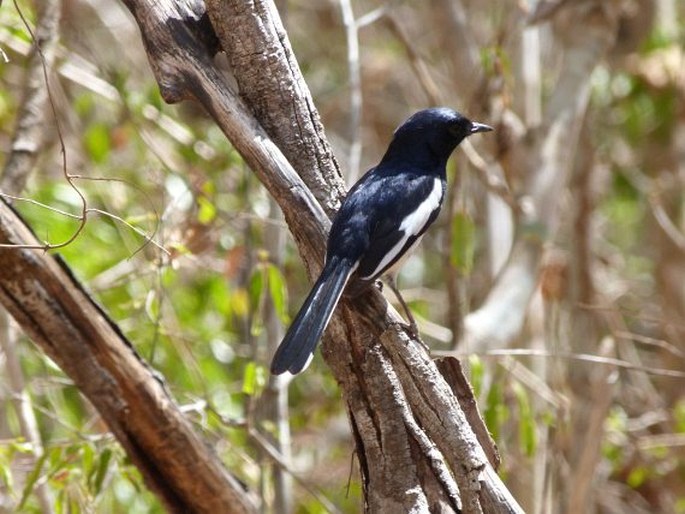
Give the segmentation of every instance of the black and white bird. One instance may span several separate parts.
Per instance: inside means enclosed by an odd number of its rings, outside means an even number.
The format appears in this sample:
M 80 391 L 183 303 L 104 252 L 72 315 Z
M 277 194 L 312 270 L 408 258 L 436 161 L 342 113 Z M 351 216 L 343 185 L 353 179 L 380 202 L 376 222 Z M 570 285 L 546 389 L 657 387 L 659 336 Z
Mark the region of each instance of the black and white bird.
M 270 372 L 277 374 L 288 372 L 296 374 L 304 370 L 311 361 L 318 342 L 349 282 L 348 294 L 358 294 L 383 275 L 396 271 L 411 249 L 417 245 L 425 231 L 437 218 L 444 197 L 446 185 L 446 163 L 456 146 L 470 135 L 493 130 L 490 126 L 472 121 L 452 109 L 442 107 L 423 110 L 414 114 L 397 128 L 386 152 L 379 164 L 370 170 L 351 188 L 334 219 L 328 239 L 325 266 L 273 357 Z M 415 327 L 411 315 L 398 292 L 398 297 Z M 393 279 L 389 284 L 397 292 Z

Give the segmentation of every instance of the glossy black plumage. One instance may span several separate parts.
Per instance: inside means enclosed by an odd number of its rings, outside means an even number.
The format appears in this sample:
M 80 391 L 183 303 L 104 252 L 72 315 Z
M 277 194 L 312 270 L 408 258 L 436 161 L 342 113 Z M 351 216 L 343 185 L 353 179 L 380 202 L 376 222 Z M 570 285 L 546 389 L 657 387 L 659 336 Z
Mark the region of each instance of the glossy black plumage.
M 272 361 L 271 370 L 274 374 L 289 372 L 295 374 L 301 372 L 308 364 L 319 340 L 347 284 L 349 292 L 358 293 L 379 277 L 400 263 L 409 250 L 419 242 L 422 235 L 438 215 L 442 202 L 446 185 L 446 163 L 452 152 L 463 139 L 475 133 L 492 130 L 489 126 L 473 122 L 449 108 L 433 108 L 417 112 L 403 123 L 395 132 L 387 151 L 378 165 L 367 172 L 350 190 L 334 219 L 328 239 L 326 265 L 280 345 Z

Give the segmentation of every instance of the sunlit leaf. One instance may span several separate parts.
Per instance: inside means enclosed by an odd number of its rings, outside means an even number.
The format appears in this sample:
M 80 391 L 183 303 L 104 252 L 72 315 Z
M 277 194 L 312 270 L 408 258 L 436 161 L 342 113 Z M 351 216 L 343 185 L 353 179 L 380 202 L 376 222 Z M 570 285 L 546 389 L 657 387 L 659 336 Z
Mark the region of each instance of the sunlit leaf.
M 213 202 L 205 196 L 200 196 L 197 198 L 198 206 L 198 221 L 202 224 L 206 225 L 211 223 L 216 217 L 217 213 L 217 209 Z
M 504 396 L 502 388 L 502 384 L 498 381 L 494 381 L 489 390 L 486 399 L 486 404 L 484 412 L 484 420 L 488 429 L 491 433 L 496 442 L 499 439 L 502 427 L 508 416 L 508 409 L 504 401 Z
M 87 128 L 84 134 L 84 145 L 87 153 L 91 160 L 97 164 L 101 164 L 106 161 L 111 149 L 111 143 L 109 131 L 109 127 L 103 123 L 94 123 Z
M 245 368 L 243 380 L 242 391 L 245 394 L 252 396 L 259 394 L 263 389 L 266 383 L 266 371 L 264 367 L 259 365 L 253 361 L 250 361 Z
M 631 470 L 628 476 L 626 481 L 629 486 L 633 488 L 638 488 L 647 480 L 649 472 L 646 468 L 641 466 L 637 466 Z
M 284 323 L 288 323 L 287 308 L 287 289 L 284 278 L 278 267 L 272 264 L 269 264 L 267 269 L 268 277 L 268 281 L 270 297 L 273 303 L 275 311 L 280 320 Z
M 473 268 L 475 248 L 475 224 L 469 215 L 465 212 L 458 212 L 452 220 L 452 235 L 451 262 L 463 275 L 469 275 Z
M 518 420 L 519 438 L 519 442 L 522 452 L 529 457 L 534 455 L 537 447 L 537 434 L 535 426 L 535 420 L 532 411 L 528 394 L 525 388 L 520 383 L 514 383 L 512 387 L 518 404 L 519 415 Z
M 93 469 L 93 465 L 95 457 L 95 450 L 90 444 L 86 443 L 81 446 L 81 451 L 82 467 L 84 471 L 89 476 Z
M 2 483 L 8 492 L 12 493 L 14 489 L 14 483 L 9 462 L 3 458 L 0 462 L 0 483 Z

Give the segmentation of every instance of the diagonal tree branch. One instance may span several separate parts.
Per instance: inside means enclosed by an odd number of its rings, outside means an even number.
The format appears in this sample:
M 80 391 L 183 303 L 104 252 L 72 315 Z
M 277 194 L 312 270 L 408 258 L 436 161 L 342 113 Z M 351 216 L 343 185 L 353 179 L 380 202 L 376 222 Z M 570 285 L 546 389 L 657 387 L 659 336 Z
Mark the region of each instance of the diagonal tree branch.
M 317 191 L 318 201 L 330 206 L 330 189 L 321 188 L 322 178 L 311 175 L 327 172 L 320 167 L 329 151 L 315 123 L 305 124 L 300 121 L 318 119 L 300 73 L 272 1 L 208 3 L 209 13 L 240 86 L 240 97 L 232 91 L 224 74 L 217 69 L 200 42 L 191 38 L 192 31 L 184 28 L 184 14 L 171 2 L 125 1 L 139 24 L 151 65 L 165 99 L 171 102 L 194 98 L 207 110 L 279 204 L 311 275 L 319 271 L 329 219 L 309 191 Z M 416 447 L 430 448 L 429 440 L 441 451 L 456 482 L 466 512 L 479 512 L 488 498 L 500 498 L 499 509 L 491 512 L 521 512 L 492 469 L 451 390 L 425 351 L 406 336 L 398 324 L 400 319 L 378 292 L 373 292 L 357 302 L 344 302 L 331 324 L 323 353 L 342 389 L 349 408 L 357 444 L 368 511 L 395 512 L 426 509 L 429 502 L 455 511 L 450 489 L 434 475 L 420 470 L 437 469 L 433 456 L 411 451 Z M 316 167 L 312 168 L 310 155 L 292 151 L 288 161 L 280 151 L 290 152 L 292 133 L 284 138 L 276 129 L 284 126 L 297 133 L 295 140 L 318 142 L 313 148 Z M 428 440 L 416 441 L 414 426 L 423 426 Z M 398 375 L 404 396 L 399 394 L 391 369 L 406 370 Z M 408 423 L 407 407 L 417 424 Z M 265 130 L 250 114 L 254 111 Z M 307 185 L 294 173 L 296 168 Z M 416 376 L 414 366 L 422 370 Z M 332 179 L 340 181 L 336 172 Z
M 194 432 L 189 422 L 165 390 L 161 382 L 139 357 L 120 331 L 85 291 L 62 262 L 40 251 L 23 249 L 0 248 L 0 301 L 22 328 L 71 378 L 79 389 L 93 404 L 143 476 L 147 485 L 163 500 L 170 512 L 254 512 L 256 507 L 237 480 L 226 471 L 216 455 Z M 3 200 L 0 204 L 0 243 L 19 245 L 37 244 L 36 238 L 17 215 Z

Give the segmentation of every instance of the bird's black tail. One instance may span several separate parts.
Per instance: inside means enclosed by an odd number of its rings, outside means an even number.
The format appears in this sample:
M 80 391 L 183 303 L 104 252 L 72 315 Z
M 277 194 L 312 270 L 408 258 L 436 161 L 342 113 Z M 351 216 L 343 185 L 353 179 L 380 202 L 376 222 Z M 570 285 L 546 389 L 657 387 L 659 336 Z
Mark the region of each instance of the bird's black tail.
M 299 373 L 305 369 L 311 361 L 318 342 L 329 321 L 336 306 L 341 296 L 352 270 L 352 265 L 348 262 L 333 258 L 325 266 L 321 274 L 287 332 L 273 358 L 271 368 L 272 374 L 280 374 L 287 371 L 293 374 Z

